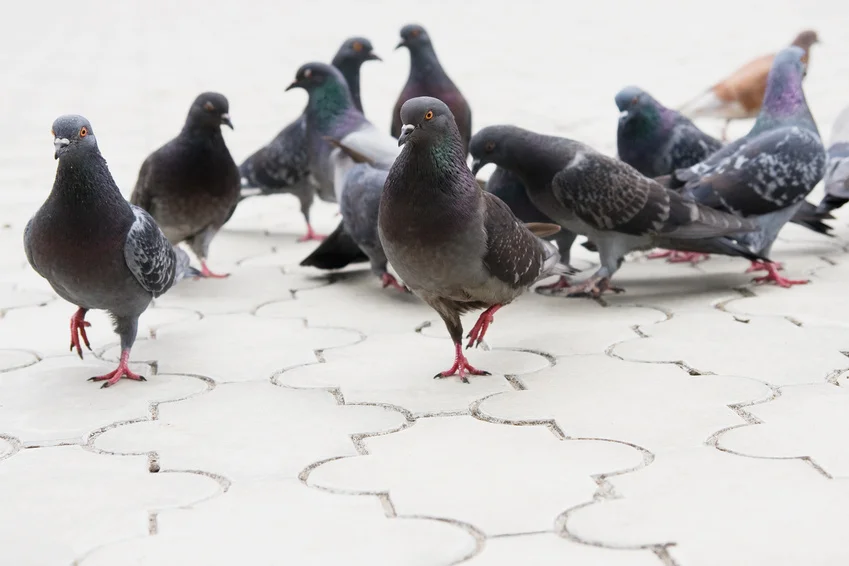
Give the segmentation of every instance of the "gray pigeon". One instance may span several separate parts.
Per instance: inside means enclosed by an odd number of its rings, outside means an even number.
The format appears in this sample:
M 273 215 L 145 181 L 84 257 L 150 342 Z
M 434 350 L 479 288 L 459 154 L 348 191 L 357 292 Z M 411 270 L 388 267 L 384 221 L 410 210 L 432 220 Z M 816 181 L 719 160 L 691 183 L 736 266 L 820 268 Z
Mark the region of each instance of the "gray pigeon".
M 615 97 L 616 104 L 621 113 L 618 124 L 617 137 L 617 147 L 619 158 L 633 167 L 643 175 L 652 178 L 670 174 L 675 170 L 691 166 L 703 160 L 722 147 L 722 142 L 702 132 L 693 122 L 676 111 L 662 105 L 648 93 L 634 86 L 629 86 L 621 90 Z
M 262 195 L 275 194 L 292 194 L 299 199 L 302 213 L 307 223 L 307 234 L 297 241 L 322 240 L 323 236 L 316 234 L 311 225 L 309 213 L 315 194 L 315 186 L 309 182 L 308 155 L 306 141 L 306 114 L 302 113 L 299 117 L 280 132 L 271 142 L 248 157 L 240 166 L 240 173 L 242 181 L 242 199 L 257 193 Z M 332 61 L 332 65 L 340 70 L 350 90 L 354 106 L 362 113 L 362 105 L 360 99 L 360 68 L 365 61 L 381 59 L 374 53 L 370 40 L 360 37 L 354 37 L 345 41 L 339 49 Z
M 178 136 L 151 154 L 142 164 L 136 185 L 130 199 L 131 203 L 145 209 L 157 222 L 171 243 L 187 242 L 201 263 L 201 276 L 219 278 L 228 276 L 213 273 L 207 266 L 208 250 L 211 240 L 232 214 L 239 199 L 240 183 L 238 170 L 226 146 L 221 130 L 222 123 L 232 129 L 227 98 L 218 93 L 206 92 L 198 96 L 191 106 L 184 126 Z
M 726 146 L 706 160 L 689 168 L 676 171 L 668 181 L 670 187 L 680 188 L 685 195 L 704 205 L 756 221 L 759 229 L 739 237 L 738 241 L 756 254 L 768 257 L 778 233 L 806 202 L 805 198 L 822 178 L 825 171 L 826 154 L 816 125 L 808 107 L 802 87 L 804 72 L 803 57 L 805 53 L 801 48 L 790 46 L 777 54 L 769 74 L 763 106 L 751 131 L 745 136 Z M 757 283 L 773 282 L 783 287 L 806 283 L 808 281 L 786 279 L 778 274 L 779 266 L 771 262 L 756 262 L 749 270 L 766 270 L 768 275 L 755 279 Z
M 841 112 L 833 126 L 831 137 L 831 144 L 827 152 L 827 161 L 824 182 L 826 194 L 817 208 L 817 214 L 821 216 L 828 215 L 831 211 L 841 207 L 849 200 L 849 106 Z
M 403 27 L 400 32 L 401 40 L 395 48 L 406 47 L 410 53 L 410 72 L 406 83 L 397 101 L 393 111 L 391 133 L 396 138 L 400 135 L 402 124 L 400 117 L 400 108 L 408 100 L 415 97 L 428 96 L 437 98 L 447 105 L 455 117 L 460 132 L 464 150 L 468 151 L 472 128 L 472 114 L 468 102 L 443 69 L 427 32 L 421 25 L 411 24 Z
M 393 139 L 373 126 L 355 106 L 344 78 L 336 68 L 322 63 L 308 63 L 298 69 L 295 80 L 287 89 L 302 88 L 308 92 L 309 100 L 305 111 L 306 121 L 306 141 L 308 164 L 311 179 L 315 183 L 319 196 L 325 201 L 340 202 L 341 187 L 334 187 L 335 170 L 329 156 L 334 149 L 328 138 L 336 140 L 373 162 L 377 168 L 388 168 L 399 153 L 398 147 Z
M 345 265 L 359 261 L 360 254 L 364 255 L 370 263 L 372 272 L 379 277 L 384 288 L 390 286 L 401 291 L 408 291 L 387 270 L 387 259 L 378 236 L 378 215 L 380 199 L 389 170 L 375 168 L 369 160 L 335 140 L 328 140 L 338 148 L 331 153 L 331 160 L 337 170 L 337 182 L 343 186 L 340 203 L 342 221 L 333 236 L 318 246 L 300 265 L 317 267 L 325 269 L 336 269 Z M 344 246 L 348 245 L 349 238 L 353 245 L 346 255 Z M 343 264 L 338 263 L 340 257 L 348 257 Z
M 91 350 L 86 331 L 90 324 L 84 318 L 89 309 L 102 309 L 110 312 L 121 343 L 120 365 L 112 372 L 89 380 L 104 382 L 102 387 L 112 386 L 123 377 L 142 381 L 146 379 L 128 369 L 130 352 L 136 338 L 139 315 L 145 311 L 152 299 L 162 294 L 184 276 L 191 273 L 186 252 L 177 254 L 149 214 L 126 201 L 117 187 L 99 150 L 93 130 L 88 120 L 81 116 L 65 115 L 53 122 L 55 157 L 59 162 L 52 190 L 47 199 L 26 226 L 24 233 L 24 246 L 28 261 L 35 271 L 47 280 L 59 296 L 79 307 L 71 319 L 71 348 L 82 358 L 81 341 Z
M 525 225 L 520 222 L 500 199 L 482 190 L 465 163 L 466 152 L 454 118 L 447 106 L 436 98 L 420 97 L 405 102 L 399 112 L 404 125 L 398 142 L 405 147 L 390 170 L 381 199 L 379 213 L 379 236 L 387 258 L 409 288 L 435 310 L 444 321 L 455 347 L 454 364 L 434 377 L 457 375 L 466 382 L 466 374 L 488 375 L 470 365 L 463 352 L 461 342 L 463 333 L 460 315 L 470 310 L 485 309 L 469 334 L 468 347 L 481 342 L 497 311 L 520 295 L 538 279 L 562 272 L 556 247 L 538 237 Z M 557 225 L 535 225 L 535 231 L 548 234 L 558 229 Z
M 531 200 L 539 209 L 566 229 L 586 236 L 597 246 L 601 261 L 601 268 L 587 280 L 565 290 L 570 295 L 591 294 L 597 297 L 606 290 L 622 291 L 610 286 L 610 280 L 628 252 L 659 246 L 686 251 L 706 251 L 756 259 L 760 257 L 724 236 L 756 228 L 754 223 L 688 201 L 678 194 L 643 176 L 624 162 L 602 154 L 581 143 L 567 139 L 541 135 L 513 126 L 490 126 L 476 133 L 471 142 L 472 154 L 478 156 L 473 163 L 473 173 L 489 162 L 516 173 L 524 182 Z

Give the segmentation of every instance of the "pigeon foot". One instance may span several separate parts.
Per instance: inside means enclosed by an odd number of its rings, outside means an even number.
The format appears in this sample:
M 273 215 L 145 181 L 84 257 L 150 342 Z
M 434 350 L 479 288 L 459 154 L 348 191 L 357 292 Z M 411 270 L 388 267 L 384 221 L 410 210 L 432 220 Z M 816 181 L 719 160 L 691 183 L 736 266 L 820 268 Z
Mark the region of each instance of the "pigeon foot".
M 388 273 L 381 274 L 381 282 L 383 288 L 392 287 L 396 289 L 401 292 L 407 293 L 411 292 L 404 285 L 400 284 L 396 278 L 392 275 Z
M 494 314 L 504 305 L 496 304 L 486 309 L 479 317 L 477 321 L 467 336 L 470 339 L 466 347 L 467 349 L 473 346 L 479 346 L 482 341 L 487 330 L 494 320 Z
M 647 259 L 657 259 L 670 258 L 674 256 L 676 252 L 672 250 L 661 250 L 659 251 L 653 252 L 647 255 Z
M 435 374 L 434 379 L 449 377 L 454 375 L 458 375 L 463 383 L 469 383 L 466 372 L 470 375 L 481 375 L 479 376 L 491 375 L 489 372 L 477 369 L 470 365 L 463 353 L 461 342 L 455 343 L 455 355 L 454 364 L 448 370 Z
M 71 317 L 70 326 L 71 336 L 70 351 L 76 350 L 80 358 L 83 359 L 83 355 L 81 346 L 80 337 L 87 348 L 91 351 L 90 344 L 86 334 L 86 328 L 92 324 L 84 320 L 87 309 L 79 308 L 75 314 Z
M 205 261 L 201 260 L 201 265 L 202 269 L 200 275 L 194 279 L 205 278 L 222 279 L 230 276 L 230 273 L 224 274 L 218 274 L 211 271 L 208 267 Z
M 313 230 L 312 226 L 308 222 L 307 227 L 307 231 L 305 235 L 297 239 L 297 242 L 300 243 L 311 241 L 323 241 L 327 236 L 318 234 Z
M 610 285 L 610 279 L 606 277 L 593 276 L 582 282 L 566 289 L 566 295 L 570 297 L 585 296 L 590 296 L 594 298 L 598 298 L 606 291 L 611 291 L 618 294 L 626 291 L 622 288 L 616 287 Z
M 130 350 L 123 350 L 118 367 L 113 371 L 104 375 L 89 378 L 88 380 L 93 382 L 104 381 L 102 388 L 107 388 L 115 384 L 123 377 L 134 380 L 141 381 L 146 381 L 146 378 L 131 371 L 128 366 Z
M 757 284 L 774 283 L 783 288 L 789 288 L 795 285 L 809 284 L 809 280 L 794 280 L 785 278 L 779 275 L 777 267 L 771 263 L 767 263 L 765 267 L 767 275 L 753 279 L 753 282 Z
M 571 284 L 570 280 L 565 276 L 561 275 L 557 282 L 547 285 L 538 286 L 536 291 L 557 291 L 557 290 L 569 288 Z
M 706 253 L 696 252 L 690 252 L 672 251 L 670 256 L 667 260 L 668 263 L 688 263 L 695 265 L 703 261 L 710 259 L 710 255 Z
M 758 261 L 752 261 L 750 267 L 744 273 L 749 273 L 761 271 L 769 271 L 768 262 Z M 783 264 L 774 261 L 771 265 L 775 266 L 775 269 L 779 271 L 783 270 L 784 268 Z

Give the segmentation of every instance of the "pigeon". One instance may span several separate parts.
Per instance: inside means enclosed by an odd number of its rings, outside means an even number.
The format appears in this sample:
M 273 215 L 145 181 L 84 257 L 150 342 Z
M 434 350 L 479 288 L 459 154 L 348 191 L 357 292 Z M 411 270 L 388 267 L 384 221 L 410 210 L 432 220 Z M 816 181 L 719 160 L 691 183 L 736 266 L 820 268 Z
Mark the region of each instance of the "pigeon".
M 617 139 L 617 146 L 619 158 L 636 169 L 642 175 L 653 178 L 667 175 L 676 170 L 694 165 L 721 148 L 722 143 L 698 129 L 690 120 L 679 113 L 662 105 L 648 93 L 634 86 L 630 86 L 621 90 L 615 97 L 616 104 L 621 113 L 618 124 Z
M 757 58 L 739 68 L 726 78 L 712 86 L 697 97 L 683 105 L 679 110 L 689 118 L 704 117 L 714 117 L 726 119 L 721 138 L 726 139 L 728 125 L 732 120 L 754 118 L 758 116 L 763 102 L 767 85 L 767 77 L 777 54 L 769 54 Z M 805 30 L 798 34 L 791 45 L 804 49 L 804 62 L 807 66 L 811 46 L 819 42 L 817 33 L 812 30 Z
M 484 189 L 497 197 L 507 204 L 518 219 L 525 223 L 557 224 L 544 214 L 531 202 L 524 185 L 518 176 L 500 167 L 496 167 L 487 181 Z M 561 258 L 561 263 L 569 265 L 571 256 L 570 252 L 577 235 L 569 230 L 562 229 L 547 239 L 556 241 Z M 553 285 L 559 287 L 568 286 L 569 280 L 564 274 L 558 282 Z M 549 286 L 540 286 L 541 290 Z M 472 153 L 473 159 L 476 154 Z
M 306 142 L 306 114 L 302 113 L 296 120 L 287 126 L 269 143 L 248 157 L 239 167 L 242 183 L 242 198 L 256 194 L 258 188 L 261 195 L 290 193 L 299 199 L 302 213 L 306 221 L 307 234 L 297 240 L 301 242 L 325 239 L 316 233 L 311 226 L 309 212 L 314 199 L 315 188 L 309 181 L 308 156 Z M 354 37 L 345 41 L 339 49 L 332 61 L 333 66 L 340 70 L 347 83 L 352 96 L 354 106 L 362 113 L 362 106 L 360 98 L 360 67 L 366 61 L 381 59 L 374 53 L 370 40 L 360 37 Z
M 827 160 L 824 184 L 826 194 L 816 209 L 817 215 L 823 217 L 832 211 L 844 205 L 849 199 L 849 106 L 841 112 L 833 126 L 831 137 L 831 144 L 827 152 Z
M 398 155 L 399 149 L 394 139 L 381 132 L 365 118 L 363 114 L 354 105 L 349 89 L 340 71 L 329 65 L 315 62 L 302 65 L 297 72 L 295 80 L 287 89 L 301 88 L 307 91 L 309 99 L 305 112 L 306 122 L 306 141 L 308 165 L 311 179 L 317 187 L 318 194 L 323 200 L 339 202 L 342 187 L 334 187 L 335 170 L 329 156 L 334 149 L 328 138 L 336 140 L 369 160 L 378 168 L 388 168 Z
M 389 170 L 375 168 L 370 161 L 336 140 L 329 142 L 337 148 L 330 155 L 338 176 L 334 183 L 343 185 L 340 203 L 342 221 L 333 236 L 318 246 L 300 265 L 317 267 L 325 269 L 336 269 L 360 260 L 361 254 L 370 263 L 372 272 L 380 279 L 383 287 L 391 287 L 404 292 L 408 292 L 387 269 L 387 259 L 378 236 L 378 216 L 380 199 Z
M 213 92 L 206 92 L 199 95 L 191 105 L 184 127 L 176 137 L 147 157 L 141 166 L 136 185 L 130 199 L 131 203 L 144 209 L 154 218 L 172 245 L 186 241 L 200 261 L 202 277 L 220 278 L 229 276 L 214 273 L 207 266 L 208 251 L 211 240 L 232 214 L 239 199 L 240 185 L 238 169 L 227 148 L 221 130 L 222 124 L 233 128 L 230 118 L 228 101 L 223 95 Z
M 463 332 L 460 315 L 470 310 L 485 309 L 468 335 L 468 347 L 480 344 L 498 310 L 515 299 L 539 278 L 561 273 L 560 256 L 555 246 L 533 233 L 548 235 L 560 227 L 542 224 L 527 226 L 518 220 L 503 201 L 481 189 L 465 162 L 466 152 L 459 129 L 448 106 L 436 98 L 416 97 L 402 104 L 400 115 L 404 124 L 398 142 L 404 148 L 390 169 L 379 205 L 379 237 L 388 260 L 409 288 L 437 312 L 443 320 L 454 344 L 454 364 L 447 370 L 436 374 L 435 378 L 458 375 L 462 381 L 468 382 L 466 375 L 489 375 L 470 364 L 462 351 Z
M 477 132 L 470 143 L 474 159 L 471 171 L 476 172 L 484 165 L 493 163 L 518 175 L 526 186 L 531 201 L 545 214 L 570 231 L 587 236 L 595 245 L 600 255 L 601 265 L 598 271 L 583 282 L 567 287 L 566 292 L 569 296 L 587 294 L 597 297 L 608 290 L 619 292 L 623 290 L 610 285 L 611 276 L 618 270 L 626 253 L 658 246 L 685 251 L 708 251 L 753 259 L 763 259 L 725 236 L 755 229 L 755 223 L 687 200 L 683 196 L 640 174 L 628 164 L 598 152 L 586 145 L 569 139 L 542 135 L 513 126 L 490 126 Z
M 110 373 L 89 379 L 104 382 L 102 387 L 114 386 L 122 377 L 142 381 L 146 378 L 131 371 L 128 366 L 131 349 L 136 338 L 139 316 L 146 310 L 152 299 L 164 293 L 183 277 L 194 273 L 188 265 L 188 254 L 175 250 L 149 214 L 140 208 L 127 202 L 121 194 L 99 150 L 93 128 L 86 118 L 76 115 L 65 115 L 56 119 L 52 128 L 56 158 L 59 162 L 52 190 L 45 202 L 28 223 L 24 232 L 24 246 L 28 262 L 36 272 L 47 280 L 59 296 L 79 308 L 71 318 L 71 350 L 83 357 L 81 343 L 91 350 L 86 330 L 91 324 L 84 319 L 88 309 L 107 310 L 113 318 L 115 332 L 120 336 L 121 354 L 118 367 Z
M 468 150 L 472 129 L 472 117 L 469 105 L 461 93 L 444 71 L 436 55 L 430 37 L 421 25 L 410 24 L 402 28 L 400 32 L 401 40 L 395 48 L 406 47 L 410 53 L 410 72 L 406 83 L 397 101 L 393 111 L 391 134 L 396 138 L 401 134 L 402 122 L 400 116 L 400 109 L 405 102 L 413 97 L 428 96 L 437 98 L 447 105 L 456 119 L 464 149 Z
M 823 177 L 826 163 L 826 154 L 817 127 L 808 107 L 802 87 L 805 50 L 792 46 L 777 53 L 770 71 L 763 106 L 751 131 L 745 136 L 726 146 L 702 162 L 672 174 L 667 182 L 670 187 L 679 188 L 685 196 L 710 207 L 756 221 L 758 226 L 756 231 L 741 236 L 738 241 L 756 254 L 768 257 L 775 239 L 786 222 L 795 216 L 806 202 L 805 198 Z M 773 282 L 785 288 L 808 281 L 784 279 L 777 272 L 780 266 L 773 263 L 755 261 L 749 271 L 765 270 L 768 275 L 755 279 L 759 283 Z

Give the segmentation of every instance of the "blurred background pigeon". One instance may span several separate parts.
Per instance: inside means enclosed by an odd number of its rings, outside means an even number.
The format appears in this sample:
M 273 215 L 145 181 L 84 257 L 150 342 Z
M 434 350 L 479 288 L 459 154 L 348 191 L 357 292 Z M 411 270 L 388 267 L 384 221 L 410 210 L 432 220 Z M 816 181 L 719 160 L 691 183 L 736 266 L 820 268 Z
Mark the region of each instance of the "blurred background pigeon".
M 827 156 L 826 170 L 824 179 L 825 195 L 816 210 L 817 214 L 823 217 L 831 217 L 829 213 L 845 204 L 849 199 L 849 106 L 840 113 L 833 126 Z

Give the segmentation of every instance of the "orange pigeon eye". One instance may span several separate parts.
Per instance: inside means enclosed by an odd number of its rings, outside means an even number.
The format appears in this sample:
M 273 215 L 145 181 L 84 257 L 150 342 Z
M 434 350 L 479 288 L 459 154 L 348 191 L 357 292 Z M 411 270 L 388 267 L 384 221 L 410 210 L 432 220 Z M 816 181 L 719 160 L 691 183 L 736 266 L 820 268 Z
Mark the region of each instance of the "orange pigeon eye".
M 79 137 L 82 138 L 86 137 L 88 135 L 88 131 L 86 127 L 84 126 L 80 129 L 79 133 Z
M 203 107 L 206 111 L 211 112 L 215 110 L 215 107 L 211 102 L 207 101 L 204 105 Z
M 54 130 L 51 129 L 51 136 L 55 138 L 56 137 L 55 134 Z
M 488 142 L 485 146 L 485 151 L 487 152 L 491 152 L 493 151 L 495 147 L 495 143 L 493 142 Z
M 310 78 L 312 74 L 312 70 L 308 68 L 308 69 L 305 70 L 303 74 L 304 78 Z
M 357 41 L 352 44 L 353 51 L 358 52 L 362 51 L 363 47 L 363 45 L 359 42 Z
M 434 117 L 433 112 L 429 110 L 425 115 L 424 118 L 429 121 L 430 120 Z
M 418 37 L 420 33 L 420 31 L 416 29 L 417 30 L 412 30 L 410 34 L 411 37 L 414 38 Z

